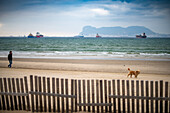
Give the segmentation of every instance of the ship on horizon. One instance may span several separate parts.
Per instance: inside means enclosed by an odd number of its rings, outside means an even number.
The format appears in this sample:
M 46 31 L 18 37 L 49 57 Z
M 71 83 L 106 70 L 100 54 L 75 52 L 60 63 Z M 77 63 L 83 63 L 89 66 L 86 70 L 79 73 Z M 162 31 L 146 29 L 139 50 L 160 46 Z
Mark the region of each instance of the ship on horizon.
M 136 35 L 136 38 L 146 38 L 147 37 L 145 33 L 142 34 L 144 35 L 139 34 L 141 35 Z
M 28 38 L 42 38 L 44 36 L 38 32 L 37 31 L 36 35 L 35 37 L 31 32 L 28 36 Z
M 101 37 L 97 32 L 96 37 L 97 38 L 101 38 Z

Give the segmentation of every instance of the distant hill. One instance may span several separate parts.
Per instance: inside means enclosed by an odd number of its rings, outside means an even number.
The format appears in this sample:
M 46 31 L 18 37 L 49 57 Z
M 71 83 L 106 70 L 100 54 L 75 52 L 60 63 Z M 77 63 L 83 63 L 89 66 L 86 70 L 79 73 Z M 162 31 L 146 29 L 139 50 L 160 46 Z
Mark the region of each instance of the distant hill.
M 135 37 L 137 35 L 141 34 L 145 32 L 147 36 L 154 37 L 166 37 L 170 36 L 170 34 L 162 34 L 156 33 L 149 29 L 143 26 L 130 26 L 125 28 L 121 27 L 104 27 L 98 28 L 90 26 L 84 26 L 82 32 L 79 33 L 82 34 L 85 36 L 92 37 L 96 36 L 97 33 L 103 37 Z

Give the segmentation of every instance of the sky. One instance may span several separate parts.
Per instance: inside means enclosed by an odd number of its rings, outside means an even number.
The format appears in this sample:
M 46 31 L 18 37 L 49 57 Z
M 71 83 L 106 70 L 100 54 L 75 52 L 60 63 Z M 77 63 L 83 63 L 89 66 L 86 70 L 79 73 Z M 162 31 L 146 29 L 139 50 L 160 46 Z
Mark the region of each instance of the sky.
M 135 26 L 143 26 L 148 28 L 157 33 L 166 34 L 170 34 L 170 0 L 0 0 L 0 36 L 27 36 L 30 32 L 34 35 L 39 32 L 46 36 L 73 36 L 77 35 L 81 32 L 83 27 L 88 25 L 99 28 L 100 27 L 113 27 L 118 26 L 122 27 Z

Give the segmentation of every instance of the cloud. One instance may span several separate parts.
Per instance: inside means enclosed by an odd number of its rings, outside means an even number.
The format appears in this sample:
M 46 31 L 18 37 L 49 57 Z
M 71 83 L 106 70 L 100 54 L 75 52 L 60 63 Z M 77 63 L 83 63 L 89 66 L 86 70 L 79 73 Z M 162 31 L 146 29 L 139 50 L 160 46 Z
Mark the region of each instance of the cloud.
M 109 15 L 109 11 L 104 9 L 98 8 L 94 8 L 96 9 L 91 9 L 91 11 L 98 15 L 104 16 Z
M 4 25 L 0 23 L 0 28 Z

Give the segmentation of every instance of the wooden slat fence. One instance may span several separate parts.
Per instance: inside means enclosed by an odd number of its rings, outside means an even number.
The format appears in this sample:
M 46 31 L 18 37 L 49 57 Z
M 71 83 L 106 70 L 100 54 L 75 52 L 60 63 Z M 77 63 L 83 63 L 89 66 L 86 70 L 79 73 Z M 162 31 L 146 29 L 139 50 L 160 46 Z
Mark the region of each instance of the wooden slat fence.
M 0 110 L 23 110 L 35 112 L 77 112 L 81 111 L 88 112 L 108 112 L 119 113 L 124 112 L 131 113 L 129 112 L 136 113 L 166 113 L 170 112 L 170 95 L 169 86 L 168 82 L 158 81 L 121 80 L 79 80 L 73 79 L 55 78 L 36 76 L 31 75 L 30 78 L 25 77 L 23 78 L 0 78 Z

